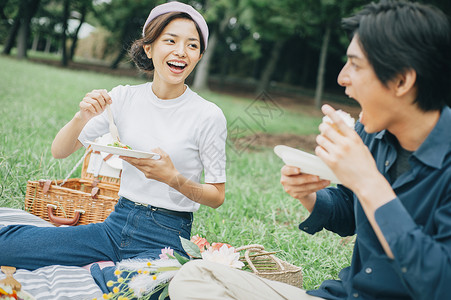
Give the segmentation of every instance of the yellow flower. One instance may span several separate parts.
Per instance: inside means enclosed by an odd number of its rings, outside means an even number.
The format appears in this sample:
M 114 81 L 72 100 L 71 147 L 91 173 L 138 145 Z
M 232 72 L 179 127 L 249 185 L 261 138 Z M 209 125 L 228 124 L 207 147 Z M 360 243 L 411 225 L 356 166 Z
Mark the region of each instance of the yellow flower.
M 107 282 L 107 286 L 110 287 L 112 287 L 114 284 L 114 282 L 110 280 L 110 281 Z
M 149 271 L 145 270 L 144 269 L 143 274 L 149 274 Z
M 122 283 L 124 280 L 125 279 L 121 277 L 119 278 L 118 279 L 118 283 Z
M 103 297 L 101 298 L 105 299 L 109 299 L 110 298 L 108 294 L 103 294 Z
M 143 271 L 140 269 L 138 271 L 139 274 L 142 274 Z
M 154 274 L 152 277 L 153 280 L 156 280 L 157 278 L 156 274 L 155 276 Z
M 118 291 L 120 291 L 118 287 L 117 286 L 113 288 L 113 292 L 116 294 L 120 292 Z
M 114 274 L 117 276 L 119 276 L 121 273 L 121 271 L 119 270 L 115 270 Z
M 147 262 L 147 266 L 150 267 L 152 265 L 151 262 Z

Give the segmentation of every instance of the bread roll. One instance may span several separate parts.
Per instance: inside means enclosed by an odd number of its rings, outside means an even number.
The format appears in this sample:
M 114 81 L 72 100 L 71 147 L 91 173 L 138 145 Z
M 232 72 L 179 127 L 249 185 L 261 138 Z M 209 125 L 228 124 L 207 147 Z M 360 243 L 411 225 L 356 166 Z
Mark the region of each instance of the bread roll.
M 353 128 L 354 128 L 355 123 L 355 119 L 348 113 L 341 110 L 337 110 L 336 112 L 342 119 L 348 127 Z M 324 116 L 322 120 L 324 122 L 329 124 L 334 128 L 341 134 L 343 134 L 328 116 Z

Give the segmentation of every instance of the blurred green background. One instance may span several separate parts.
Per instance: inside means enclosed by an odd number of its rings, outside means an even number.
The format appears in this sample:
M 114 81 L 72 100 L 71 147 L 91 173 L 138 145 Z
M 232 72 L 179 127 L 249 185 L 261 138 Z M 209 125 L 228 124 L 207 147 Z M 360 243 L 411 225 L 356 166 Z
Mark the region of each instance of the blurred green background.
M 342 97 L 342 91 L 335 80 L 343 64 L 348 41 L 340 27 L 340 20 L 372 1 L 363 0 L 204 0 L 200 1 L 184 1 L 199 10 L 206 18 L 210 32 L 208 49 L 189 81 L 195 91 L 213 88 L 221 88 L 227 91 L 263 92 L 306 96 L 313 98 L 317 109 L 324 99 L 350 101 Z M 143 25 L 151 8 L 166 1 L 116 0 L 1 0 L 0 5 L 0 42 L 3 46 L 2 53 L 20 58 L 30 57 L 29 50 L 38 51 L 40 59 L 56 59 L 63 67 L 75 62 L 106 66 L 114 70 L 121 69 L 134 70 L 126 54 L 131 42 L 140 36 Z M 421 2 L 437 5 L 447 14 L 451 15 L 451 0 L 425 0 Z M 50 57 L 45 54 L 57 54 Z

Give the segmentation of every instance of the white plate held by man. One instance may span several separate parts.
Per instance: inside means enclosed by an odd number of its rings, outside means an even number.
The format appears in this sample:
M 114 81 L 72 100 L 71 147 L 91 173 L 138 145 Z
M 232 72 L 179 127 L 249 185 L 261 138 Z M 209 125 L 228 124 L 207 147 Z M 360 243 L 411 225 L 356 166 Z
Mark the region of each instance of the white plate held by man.
M 274 147 L 274 152 L 283 160 L 286 165 L 294 166 L 300 168 L 302 173 L 310 174 L 319 176 L 322 179 L 330 180 L 331 183 L 340 184 L 340 182 L 331 169 L 318 157 L 312 154 L 290 147 L 283 145 L 278 145 Z

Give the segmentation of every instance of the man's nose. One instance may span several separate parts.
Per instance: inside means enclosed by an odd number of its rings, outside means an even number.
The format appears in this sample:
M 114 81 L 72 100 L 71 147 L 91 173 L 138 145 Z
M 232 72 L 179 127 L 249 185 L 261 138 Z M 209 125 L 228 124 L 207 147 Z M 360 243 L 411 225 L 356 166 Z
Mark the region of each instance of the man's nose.
M 346 86 L 350 84 L 350 78 L 349 78 L 347 70 L 348 70 L 348 63 L 346 63 L 343 67 L 339 74 L 337 78 L 337 81 L 340 86 Z

